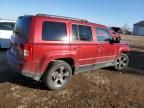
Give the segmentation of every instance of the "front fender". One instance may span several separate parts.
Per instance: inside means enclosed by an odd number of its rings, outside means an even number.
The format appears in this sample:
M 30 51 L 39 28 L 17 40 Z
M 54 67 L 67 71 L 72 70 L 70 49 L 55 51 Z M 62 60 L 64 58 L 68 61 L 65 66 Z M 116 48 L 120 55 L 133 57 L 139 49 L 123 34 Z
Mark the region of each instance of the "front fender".
M 126 52 L 129 52 L 130 50 L 130 49 L 129 45 L 125 44 L 123 44 L 119 49 L 119 54 Z

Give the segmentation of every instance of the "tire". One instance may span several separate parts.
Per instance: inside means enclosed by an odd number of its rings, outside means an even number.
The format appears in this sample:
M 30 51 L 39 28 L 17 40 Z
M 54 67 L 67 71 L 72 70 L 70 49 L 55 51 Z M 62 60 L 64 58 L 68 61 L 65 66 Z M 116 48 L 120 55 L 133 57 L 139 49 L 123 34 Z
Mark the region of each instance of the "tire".
M 124 70 L 128 65 L 129 63 L 129 58 L 127 54 L 122 53 L 115 61 L 114 65 L 114 69 L 118 71 Z
M 49 90 L 59 90 L 65 88 L 66 86 L 69 82 L 71 78 L 72 74 L 72 70 L 69 64 L 63 61 L 59 60 L 57 61 L 55 61 L 44 76 L 44 79 L 43 80 L 46 86 Z

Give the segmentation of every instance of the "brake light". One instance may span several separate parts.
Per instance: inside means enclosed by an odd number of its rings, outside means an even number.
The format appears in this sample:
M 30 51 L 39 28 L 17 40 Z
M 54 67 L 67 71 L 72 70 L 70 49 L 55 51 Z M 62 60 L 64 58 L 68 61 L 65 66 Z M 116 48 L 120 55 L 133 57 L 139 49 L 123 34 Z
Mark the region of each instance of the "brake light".
M 25 57 L 29 56 L 29 51 L 24 49 L 24 56 L 27 56 Z
M 23 52 L 24 56 L 24 60 L 30 59 L 32 56 L 31 57 L 32 53 L 32 45 L 28 44 L 25 44 L 24 47 Z

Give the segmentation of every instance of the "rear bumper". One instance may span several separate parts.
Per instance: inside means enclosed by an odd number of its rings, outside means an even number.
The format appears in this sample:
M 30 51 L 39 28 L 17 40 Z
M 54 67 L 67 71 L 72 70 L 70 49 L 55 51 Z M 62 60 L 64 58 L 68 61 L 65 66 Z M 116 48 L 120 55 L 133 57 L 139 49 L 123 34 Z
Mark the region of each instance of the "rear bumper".
M 38 74 L 24 70 L 22 71 L 22 75 L 28 77 L 37 81 L 40 81 L 42 74 Z
M 0 38 L 0 47 L 3 48 L 10 48 L 10 39 L 4 39 Z
M 18 72 L 24 76 L 29 77 L 37 81 L 39 81 L 42 75 L 42 74 L 29 71 L 29 70 L 24 69 L 24 65 L 23 67 L 24 62 L 17 59 L 17 56 L 11 52 L 10 48 L 7 52 L 7 59 L 9 64 L 14 70 Z

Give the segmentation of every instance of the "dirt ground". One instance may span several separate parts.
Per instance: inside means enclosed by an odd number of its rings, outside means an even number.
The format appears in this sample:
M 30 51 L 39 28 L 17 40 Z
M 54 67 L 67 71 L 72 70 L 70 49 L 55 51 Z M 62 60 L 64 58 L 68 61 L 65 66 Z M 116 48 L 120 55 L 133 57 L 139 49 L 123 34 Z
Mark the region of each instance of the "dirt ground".
M 41 82 L 37 82 L 23 76 L 13 71 L 7 63 L 6 58 L 6 51 L 1 49 L 0 54 L 0 108 L 144 108 L 144 72 L 143 74 L 144 68 L 144 51 L 143 42 L 144 38 L 136 38 L 137 42 L 129 36 L 122 36 L 122 40 L 128 41 L 132 49 L 129 55 L 130 59 L 130 63 L 129 68 L 136 69 L 133 71 L 129 70 L 124 70 L 126 71 L 120 72 L 114 71 L 110 69 L 102 69 L 73 76 L 73 77 L 70 83 L 64 90 L 58 91 L 48 91 L 45 87 Z M 140 72 L 135 71 L 136 70 L 140 70 Z

